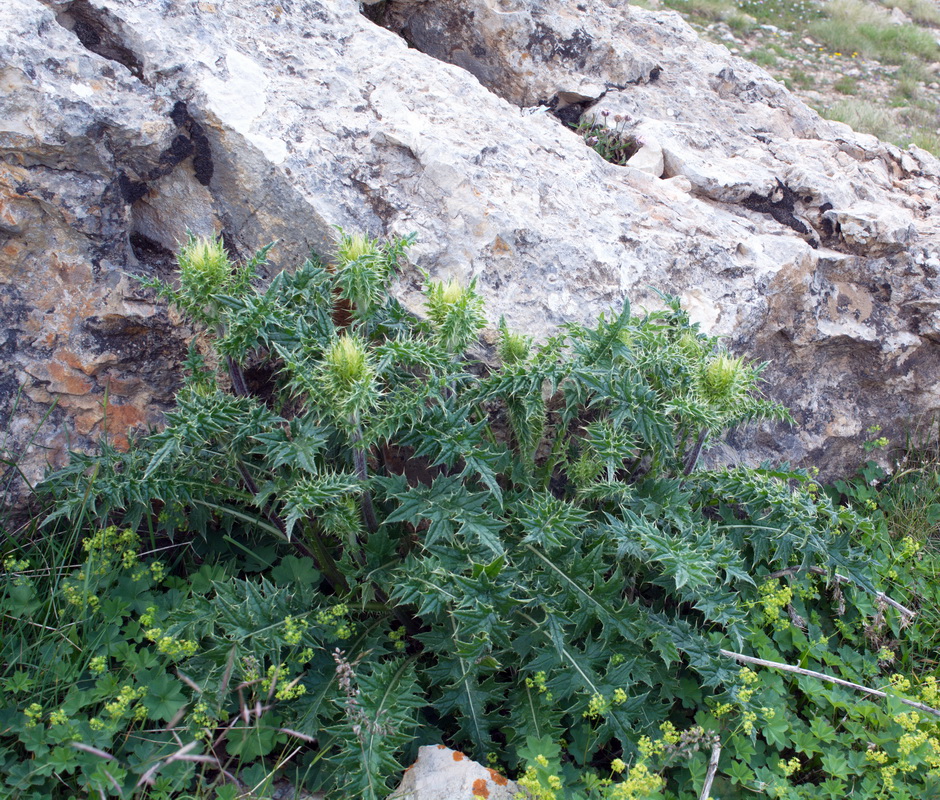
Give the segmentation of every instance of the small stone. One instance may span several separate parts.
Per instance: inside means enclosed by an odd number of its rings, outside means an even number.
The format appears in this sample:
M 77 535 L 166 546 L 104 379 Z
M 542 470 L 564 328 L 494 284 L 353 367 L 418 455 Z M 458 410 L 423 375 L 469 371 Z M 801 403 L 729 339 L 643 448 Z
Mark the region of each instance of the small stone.
M 520 791 L 518 785 L 494 770 L 487 768 L 468 758 L 461 752 L 452 750 L 443 745 L 419 747 L 417 761 L 407 770 L 399 786 L 387 800 L 484 800 L 512 800 Z
M 911 18 L 901 9 L 894 6 L 889 17 L 889 21 L 894 25 L 906 25 L 911 24 Z
M 648 141 L 628 160 L 627 165 L 635 169 L 645 172 L 658 178 L 662 175 L 664 168 L 664 160 L 662 148 L 655 142 Z

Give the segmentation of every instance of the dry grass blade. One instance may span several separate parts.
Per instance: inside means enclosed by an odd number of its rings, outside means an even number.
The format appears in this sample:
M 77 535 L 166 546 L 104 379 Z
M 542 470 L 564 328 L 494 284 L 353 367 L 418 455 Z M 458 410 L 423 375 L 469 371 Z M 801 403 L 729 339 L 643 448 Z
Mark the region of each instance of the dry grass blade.
M 79 742 L 71 742 L 70 745 L 74 748 L 91 754 L 107 760 L 116 760 L 115 756 L 112 755 L 101 749 Z

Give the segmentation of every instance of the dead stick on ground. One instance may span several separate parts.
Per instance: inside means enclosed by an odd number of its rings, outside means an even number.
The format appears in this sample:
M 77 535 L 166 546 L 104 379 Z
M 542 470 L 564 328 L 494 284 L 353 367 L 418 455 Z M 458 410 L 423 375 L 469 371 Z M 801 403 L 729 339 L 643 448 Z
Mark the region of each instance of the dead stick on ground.
M 708 800 L 711 787 L 718 767 L 721 751 L 721 744 L 720 739 L 716 737 L 713 742 L 705 780 L 698 800 Z
M 893 607 L 906 616 L 912 619 L 918 614 L 894 600 L 883 592 L 875 591 L 874 594 L 879 600 Z M 770 578 L 777 578 L 785 576 L 783 575 L 795 574 L 801 571 L 802 567 L 790 567 L 770 574 Z M 838 573 L 834 573 L 834 577 L 837 582 L 856 584 L 851 579 Z M 809 567 L 808 571 L 814 574 L 826 576 L 827 572 L 824 568 L 818 567 Z
M 784 663 L 771 661 L 744 655 L 722 649 L 718 651 L 724 656 L 741 662 L 759 665 L 801 675 L 815 678 L 826 682 L 830 682 L 883 698 L 889 697 L 885 692 L 818 672 L 805 669 Z M 904 704 L 935 715 L 940 716 L 940 710 L 919 702 L 909 700 L 894 696 L 897 700 Z

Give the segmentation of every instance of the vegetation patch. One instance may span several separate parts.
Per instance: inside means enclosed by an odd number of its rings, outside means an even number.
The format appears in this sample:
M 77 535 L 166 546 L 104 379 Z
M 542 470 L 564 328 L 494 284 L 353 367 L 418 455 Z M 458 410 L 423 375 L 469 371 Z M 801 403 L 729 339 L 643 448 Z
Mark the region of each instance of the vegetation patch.
M 569 325 L 540 345 L 501 324 L 493 366 L 474 365 L 463 355 L 484 326 L 483 304 L 472 285 L 426 280 L 423 316 L 410 315 L 387 292 L 410 240 L 387 243 L 341 233 L 333 265 L 312 260 L 262 286 L 254 274 L 267 252 L 235 265 L 218 241 L 191 241 L 179 254 L 179 285 L 149 283 L 204 331 L 205 350 L 189 353 L 186 382 L 165 427 L 122 452 L 105 444 L 97 455 L 78 455 L 41 487 L 51 513 L 4 540 L 0 610 L 3 704 L 0 714 L 0 781 L 8 797 L 267 797 L 280 777 L 331 797 L 381 799 L 420 745 L 444 742 L 510 775 L 540 800 L 767 796 L 781 798 L 921 798 L 940 792 L 940 688 L 936 680 L 936 556 L 919 522 L 890 536 L 901 509 L 920 506 L 935 531 L 939 491 L 929 469 L 889 477 L 872 465 L 863 477 L 825 491 L 808 473 L 780 467 L 701 469 L 699 454 L 730 426 L 789 415 L 759 395 L 759 371 L 699 332 L 672 297 L 659 310 L 636 314 L 628 307 L 589 326 Z M 243 369 L 272 376 L 264 391 L 249 391 Z
M 940 13 L 935 3 L 916 0 L 880 4 L 858 0 L 834 0 L 825 3 L 810 0 L 667 0 L 666 5 L 681 12 L 704 36 L 727 46 L 731 51 L 762 66 L 824 116 L 903 147 L 913 144 L 940 155 L 940 137 L 937 112 L 940 107 Z M 862 97 L 875 111 L 847 108 L 843 100 L 845 95 Z M 899 18 L 895 8 L 909 15 Z

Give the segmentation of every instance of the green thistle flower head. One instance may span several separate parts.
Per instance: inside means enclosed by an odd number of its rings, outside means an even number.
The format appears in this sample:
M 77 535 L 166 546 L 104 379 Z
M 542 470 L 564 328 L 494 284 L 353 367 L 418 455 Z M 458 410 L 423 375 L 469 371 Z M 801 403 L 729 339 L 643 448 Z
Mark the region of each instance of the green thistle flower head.
M 202 290 L 212 287 L 221 290 L 230 281 L 232 274 L 232 265 L 220 238 L 191 237 L 178 254 L 181 281 L 184 289 L 195 288 Z
M 324 354 L 317 381 L 322 400 L 337 417 L 351 419 L 370 409 L 377 403 L 379 395 L 375 371 L 365 344 L 361 339 L 353 335 L 343 335 L 334 341 Z
M 531 350 L 531 341 L 530 337 L 511 331 L 506 324 L 504 319 L 500 321 L 500 339 L 498 351 L 502 363 L 508 366 L 523 362 L 528 358 Z
M 688 357 L 692 359 L 700 358 L 705 355 L 708 344 L 706 340 L 689 332 L 685 332 L 678 339 L 677 344 L 680 351 Z
M 742 358 L 735 358 L 723 353 L 707 364 L 702 371 L 701 382 L 702 391 L 707 400 L 715 404 L 721 405 L 730 402 L 734 397 L 747 382 L 746 370 Z
M 339 268 L 343 268 L 351 263 L 366 258 L 373 258 L 379 254 L 378 243 L 363 234 L 342 234 L 337 246 L 337 260 Z
M 485 317 L 483 313 L 483 300 L 474 292 L 474 282 L 465 288 L 455 278 L 445 282 L 431 282 L 426 292 L 428 316 L 434 326 L 436 335 L 443 346 L 451 352 L 461 352 L 471 343 L 485 323 Z
M 218 322 L 218 306 L 216 299 L 219 295 L 227 293 L 234 284 L 233 265 L 230 261 L 220 238 L 200 238 L 190 235 L 189 240 L 180 250 L 177 256 L 180 281 L 179 304 L 194 320 L 210 326 Z
M 366 377 L 369 370 L 365 349 L 361 341 L 351 336 L 342 336 L 335 341 L 325 354 L 325 364 L 332 378 L 340 385 L 349 387 Z
M 447 282 L 440 284 L 439 295 L 439 299 L 441 303 L 447 306 L 454 306 L 458 304 L 463 297 L 465 290 L 457 280 L 452 279 Z

